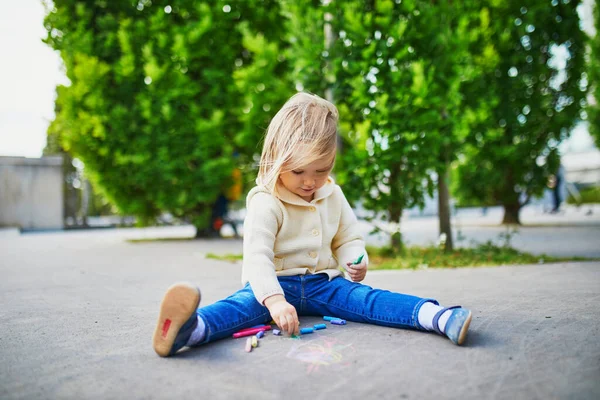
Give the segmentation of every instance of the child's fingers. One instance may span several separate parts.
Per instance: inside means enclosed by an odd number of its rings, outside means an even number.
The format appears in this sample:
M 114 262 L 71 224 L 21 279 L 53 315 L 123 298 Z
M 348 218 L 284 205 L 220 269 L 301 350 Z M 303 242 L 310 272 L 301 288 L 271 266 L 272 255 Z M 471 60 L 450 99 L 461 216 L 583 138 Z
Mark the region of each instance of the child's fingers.
M 294 320 L 293 328 L 292 330 L 292 334 L 294 334 L 298 335 L 299 333 L 299 321 L 297 317 L 295 317 Z
M 349 273 L 350 276 L 353 282 L 359 282 L 363 280 L 366 275 L 366 270 L 357 270 L 359 271 L 354 271 Z
M 286 330 L 290 335 L 296 333 L 298 329 L 298 323 L 297 318 L 294 318 L 293 314 L 289 314 L 284 318 L 286 318 L 286 322 L 287 328 Z
M 364 273 L 365 269 L 358 269 L 350 267 L 349 268 L 348 266 L 347 271 L 351 276 L 356 275 L 360 275 L 358 274 Z
M 357 264 L 349 263 L 346 264 L 346 265 L 351 268 L 358 269 L 363 269 L 367 267 L 366 263 L 364 260 L 360 262 L 362 263 Z
M 287 332 L 288 330 L 288 324 L 287 319 L 286 317 L 282 315 L 279 319 L 279 323 L 278 324 L 282 331 Z
M 359 282 L 363 280 L 366 275 L 367 267 L 365 261 L 363 260 L 360 264 L 346 263 L 347 266 L 346 269 L 350 277 L 353 282 Z

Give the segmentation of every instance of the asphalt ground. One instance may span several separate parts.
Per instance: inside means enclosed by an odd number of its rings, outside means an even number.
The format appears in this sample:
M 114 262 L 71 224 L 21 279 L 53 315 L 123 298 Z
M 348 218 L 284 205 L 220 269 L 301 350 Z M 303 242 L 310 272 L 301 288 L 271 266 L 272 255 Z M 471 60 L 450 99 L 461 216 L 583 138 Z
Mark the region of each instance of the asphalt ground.
M 0 399 L 170 399 L 174 398 L 245 399 L 360 399 L 371 398 L 396 399 L 585 399 L 600 398 L 600 262 L 588 262 L 523 266 L 369 272 L 364 284 L 439 300 L 444 305 L 460 304 L 473 310 L 473 320 L 465 347 L 454 346 L 449 340 L 434 334 L 351 323 L 345 326 L 335 326 L 295 339 L 267 334 L 252 353 L 244 352 L 244 339 L 226 339 L 164 359 L 157 356 L 150 345 L 162 294 L 171 283 L 184 280 L 198 284 L 203 290 L 203 305 L 212 303 L 239 289 L 241 264 L 205 259 L 206 253 L 240 253 L 240 240 L 172 241 L 132 243 L 124 239 L 175 235 L 176 229 L 131 229 L 14 235 L 0 235 L 0 316 L 2 331 L 0 338 Z M 322 321 L 317 318 L 301 318 L 303 328 Z

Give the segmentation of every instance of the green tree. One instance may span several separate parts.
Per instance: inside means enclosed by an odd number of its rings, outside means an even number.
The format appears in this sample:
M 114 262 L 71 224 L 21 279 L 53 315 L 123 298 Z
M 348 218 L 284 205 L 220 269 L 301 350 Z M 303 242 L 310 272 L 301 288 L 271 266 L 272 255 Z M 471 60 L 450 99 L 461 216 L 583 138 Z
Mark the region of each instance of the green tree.
M 446 249 L 452 249 L 452 242 L 446 182 L 448 166 L 455 157 L 467 132 L 467 127 L 475 112 L 466 108 L 461 90 L 464 83 L 473 78 L 476 72 L 469 46 L 482 28 L 482 20 L 474 2 L 448 4 L 419 1 L 355 1 L 334 2 L 324 9 L 333 15 L 332 23 L 338 39 L 324 58 L 333 64 L 335 98 L 341 115 L 341 133 L 346 144 L 337 175 L 351 199 L 361 200 L 364 207 L 377 213 L 391 223 L 391 243 L 394 250 L 402 247 L 399 224 L 404 209 L 424 205 L 424 195 L 432 195 L 436 187 L 440 192 L 440 230 L 447 234 Z
M 491 0 L 487 2 L 490 12 L 492 35 L 488 39 L 498 57 L 498 66 L 492 71 L 487 71 L 468 86 L 471 102 L 487 105 L 490 118 L 479 123 L 473 128 L 469 137 L 470 146 L 461 160 L 457 173 L 459 181 L 456 187 L 459 198 L 504 205 L 503 223 L 519 223 L 519 210 L 532 196 L 541 194 L 550 175 L 556 172 L 559 161 L 558 146 L 570 133 L 571 128 L 579 119 L 587 88 L 584 77 L 584 62 L 585 41 L 577 12 L 579 1 L 540 0 L 528 2 Z
M 56 0 L 47 3 L 48 13 L 44 21 L 48 34 L 46 42 L 61 54 L 71 86 L 59 87 L 57 123 L 60 127 L 60 140 L 66 151 L 83 161 L 89 177 L 97 188 L 124 213 L 136 215 L 144 222 L 150 222 L 164 211 L 177 217 L 188 218 L 200 231 L 208 225 L 215 200 L 231 183 L 231 172 L 237 162 L 233 154 L 239 151 L 242 160 L 250 160 L 256 151 L 250 144 L 258 141 L 271 110 L 264 102 L 276 103 L 282 87 L 270 88 L 286 70 L 279 65 L 286 60 L 273 60 L 273 45 L 283 33 L 278 2 L 254 0 L 240 2 L 180 0 L 156 1 Z M 267 93 L 248 110 L 248 90 L 251 82 L 260 83 L 256 91 Z M 262 83 L 255 61 L 262 62 L 271 62 L 264 70 L 266 78 Z M 252 119 L 240 117 L 251 113 Z
M 590 38 L 590 61 L 588 65 L 588 70 L 587 74 L 591 88 L 591 92 L 594 99 L 594 103 L 590 104 L 587 109 L 589 117 L 590 132 L 595 139 L 596 145 L 600 148 L 600 36 L 599 32 L 600 28 L 600 7 L 597 2 L 594 4 L 593 17 L 595 29 L 595 35 Z

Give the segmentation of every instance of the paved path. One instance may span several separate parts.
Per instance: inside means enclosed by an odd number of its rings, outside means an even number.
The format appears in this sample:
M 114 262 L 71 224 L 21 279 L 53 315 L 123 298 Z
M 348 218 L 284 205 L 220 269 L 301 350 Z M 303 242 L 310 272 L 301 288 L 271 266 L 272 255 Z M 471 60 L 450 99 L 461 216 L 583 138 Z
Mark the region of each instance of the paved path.
M 582 206 L 578 208 L 573 206 L 564 206 L 562 212 L 558 214 L 543 213 L 540 206 L 527 206 L 521 212 L 522 226 L 515 228 L 501 225 L 503 210 L 499 207 L 493 207 L 483 216 L 480 208 L 462 209 L 452 218 L 454 244 L 459 247 L 468 247 L 490 241 L 501 245 L 506 243 L 504 238 L 508 233 L 510 237 L 509 244 L 517 249 L 537 255 L 543 260 L 543 255 L 570 257 L 600 258 L 600 204 Z M 405 244 L 428 246 L 437 243 L 439 235 L 439 224 L 437 216 L 413 217 L 408 216 L 402 219 L 401 230 Z M 192 226 L 176 226 L 165 228 L 127 229 L 113 230 L 110 234 L 125 238 L 143 239 L 162 238 L 193 238 L 195 230 Z M 361 230 L 369 245 L 380 246 L 389 245 L 389 235 L 383 233 L 369 235 L 374 226 L 364 221 L 360 221 Z M 234 233 L 227 224 L 221 233 Z M 241 246 L 231 246 L 233 252 L 241 253 Z M 244 214 L 243 210 L 235 215 L 241 220 Z M 243 228 L 240 224 L 238 231 L 243 233 Z M 4 235 L 0 229 L 0 238 Z
M 129 243 L 124 238 L 163 235 L 161 230 L 126 230 L 1 236 L 0 241 L 0 316 L 2 331 L 0 338 L 0 399 L 263 399 L 488 399 L 600 399 L 600 262 L 493 268 L 436 269 L 416 271 L 370 271 L 366 284 L 421 296 L 431 296 L 448 305 L 460 303 L 475 312 L 466 348 L 459 348 L 437 335 L 351 323 L 342 327 L 333 326 L 298 340 L 267 335 L 250 355 L 244 352 L 244 340 L 226 339 L 164 360 L 154 354 L 150 341 L 162 293 L 174 281 L 191 280 L 203 288 L 203 304 L 210 304 L 239 288 L 240 264 L 204 259 L 206 252 L 239 253 L 242 243 L 232 240 Z M 315 318 L 301 318 L 302 326 L 309 326 L 319 321 Z
M 459 247 L 468 247 L 476 243 L 491 241 L 497 244 L 505 244 L 504 235 L 510 234 L 510 245 L 514 248 L 540 256 L 545 255 L 569 257 L 574 256 L 600 258 L 600 205 L 588 205 L 580 207 L 565 206 L 560 214 L 543 213 L 539 206 L 528 206 L 521 211 L 521 221 L 523 225 L 515 228 L 502 226 L 503 210 L 499 207 L 490 208 L 485 216 L 480 209 L 462 209 L 452 218 L 453 236 L 455 244 Z M 439 224 L 437 216 L 402 218 L 401 231 L 407 245 L 429 245 L 437 243 L 439 235 Z M 380 246 L 389 244 L 389 236 L 383 234 L 367 235 L 373 229 L 368 223 L 362 222 L 363 232 L 371 245 Z

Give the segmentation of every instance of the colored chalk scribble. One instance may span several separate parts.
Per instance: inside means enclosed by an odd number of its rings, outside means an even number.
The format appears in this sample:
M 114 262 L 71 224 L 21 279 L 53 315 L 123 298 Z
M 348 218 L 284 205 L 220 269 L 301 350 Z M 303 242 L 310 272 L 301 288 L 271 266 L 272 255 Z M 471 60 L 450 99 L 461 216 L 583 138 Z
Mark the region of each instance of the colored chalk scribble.
M 344 366 L 350 365 L 343 362 L 344 355 L 349 352 L 353 353 L 354 349 L 352 344 L 345 344 L 341 343 L 335 338 L 321 338 L 321 339 L 298 343 L 294 344 L 286 356 L 308 364 L 307 373 L 309 374 L 318 370 L 320 366 L 324 366 L 328 367 L 333 365 Z

